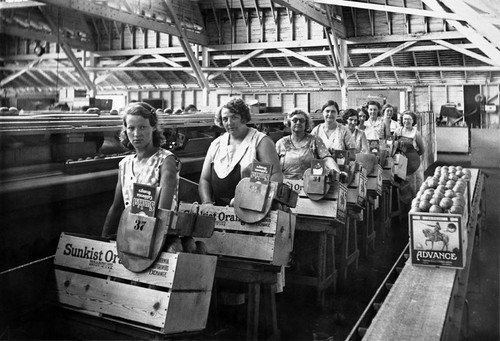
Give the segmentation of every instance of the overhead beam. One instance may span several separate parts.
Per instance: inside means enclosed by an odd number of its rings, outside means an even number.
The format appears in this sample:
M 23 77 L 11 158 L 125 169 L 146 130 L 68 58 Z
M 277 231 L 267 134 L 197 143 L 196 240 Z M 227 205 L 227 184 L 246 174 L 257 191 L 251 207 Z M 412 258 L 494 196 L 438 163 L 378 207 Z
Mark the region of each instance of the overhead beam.
M 80 63 L 78 59 L 74 54 L 64 35 L 60 35 L 60 39 L 58 43 L 64 51 L 66 55 L 73 65 L 77 72 L 82 78 L 87 88 L 90 92 L 90 96 L 93 97 L 97 94 L 97 90 L 95 86 L 90 79 L 88 74 Z M 49 12 L 44 7 L 40 7 L 39 9 L 53 32 L 57 32 L 60 28 L 53 22 Z
M 36 63 L 40 61 L 42 57 L 40 57 L 36 59 L 19 71 L 9 76 L 8 76 L 0 81 L 0 87 L 2 87 L 6 84 L 10 82 L 23 74 L 31 69 Z
M 127 66 L 132 64 L 136 61 L 142 57 L 143 56 L 133 56 L 124 62 L 119 64 L 119 66 Z M 110 72 L 106 72 L 106 73 L 101 75 L 96 78 L 94 83 L 97 85 L 98 84 L 102 82 L 111 74 Z
M 4 25 L 0 25 L 0 32 L 8 35 L 20 37 L 25 39 L 34 40 L 45 41 L 53 43 L 57 43 L 58 41 L 57 35 L 52 33 L 39 31 L 33 29 L 25 28 L 20 26 Z M 92 41 L 86 42 L 81 40 L 71 39 L 66 38 L 68 42 L 73 48 L 91 51 L 95 50 L 95 47 Z
M 433 40 L 433 42 L 448 48 L 456 51 L 473 58 L 481 61 L 487 64 L 494 65 L 499 65 L 499 63 L 497 63 L 489 58 L 485 57 L 481 55 L 468 50 L 458 45 L 452 44 L 442 40 Z
M 456 20 L 464 20 L 464 18 L 459 15 L 452 13 L 447 13 L 443 12 L 437 13 L 433 11 L 427 10 L 417 9 L 405 7 L 392 6 L 380 4 L 376 4 L 367 2 L 363 2 L 342 0 L 313 0 L 313 2 L 328 5 L 332 5 L 346 7 L 356 8 L 368 10 L 374 10 L 386 12 L 400 13 L 401 14 L 422 16 Z
M 23 1 L 7 2 L 4 1 L 0 2 L 0 12 L 1 10 L 10 9 L 16 9 L 30 7 L 35 7 L 42 6 L 46 5 L 42 3 L 37 1 Z
M 178 27 L 167 22 L 161 22 L 151 17 L 141 16 L 99 4 L 95 2 L 84 0 L 73 0 L 69 1 L 65 0 L 40 0 L 44 3 L 81 12 L 92 16 L 119 22 L 171 35 L 178 37 L 182 37 L 182 33 Z M 198 44 L 204 46 L 208 44 L 208 37 L 204 34 L 200 32 L 195 32 L 190 30 L 186 30 L 185 35 L 189 42 Z
M 263 50 L 255 50 L 241 58 L 226 66 L 229 68 L 235 67 L 236 66 L 256 56 L 261 53 L 262 53 Z M 208 75 L 208 79 L 209 81 L 219 76 L 222 73 L 216 73 L 209 76 Z

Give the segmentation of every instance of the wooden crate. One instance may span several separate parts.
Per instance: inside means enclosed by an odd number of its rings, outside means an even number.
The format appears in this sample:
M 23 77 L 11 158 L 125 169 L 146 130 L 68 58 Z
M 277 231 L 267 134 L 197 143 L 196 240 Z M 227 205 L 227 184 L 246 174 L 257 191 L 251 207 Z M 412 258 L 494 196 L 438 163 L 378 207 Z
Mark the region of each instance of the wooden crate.
M 209 254 L 241 258 L 266 263 L 277 266 L 288 265 L 293 245 L 293 241 L 296 215 L 278 210 L 273 210 L 260 222 L 253 224 L 249 224 L 242 221 L 236 215 L 233 207 L 225 206 L 213 206 L 209 205 L 200 207 L 199 215 L 215 216 L 215 229 L 213 235 L 209 238 L 195 238 L 202 241 L 206 244 Z M 192 203 L 180 203 L 179 210 L 189 212 L 192 206 Z
M 410 256 L 411 264 L 421 266 L 444 267 L 461 269 L 465 267 L 467 246 L 467 224 L 462 215 L 445 213 L 440 214 L 419 212 L 409 214 L 410 248 Z M 436 232 L 436 226 L 441 227 Z
M 367 177 L 361 172 L 359 171 L 355 173 L 353 181 L 347 186 L 347 205 L 353 205 L 360 208 L 364 207 L 367 194 Z
M 303 190 L 303 184 L 302 180 L 296 180 L 284 179 L 284 183 L 289 184 L 293 190 L 299 192 L 299 196 L 296 207 L 292 208 L 292 212 L 300 216 L 333 220 L 341 223 L 345 222 L 347 207 L 347 187 L 339 182 L 336 182 L 330 186 L 329 192 L 324 199 L 317 201 L 310 200 Z
M 382 175 L 382 180 L 390 182 L 394 180 L 394 175 L 393 171 L 394 163 L 394 159 L 391 157 L 387 157 L 382 168 L 383 168 Z
M 376 165 L 375 165 L 371 173 L 369 175 L 368 173 L 367 182 L 367 189 L 369 193 L 374 194 L 378 196 L 382 196 L 382 188 L 383 178 L 382 174 L 383 172 L 383 168 L 378 164 Z
M 133 273 L 120 264 L 115 243 L 98 240 L 62 233 L 59 242 L 54 261 L 55 266 L 56 292 L 59 303 L 85 313 L 97 315 L 103 318 L 161 334 L 169 334 L 198 331 L 203 330 L 206 326 L 217 258 L 213 256 L 185 253 L 162 253 L 152 267 L 141 273 Z

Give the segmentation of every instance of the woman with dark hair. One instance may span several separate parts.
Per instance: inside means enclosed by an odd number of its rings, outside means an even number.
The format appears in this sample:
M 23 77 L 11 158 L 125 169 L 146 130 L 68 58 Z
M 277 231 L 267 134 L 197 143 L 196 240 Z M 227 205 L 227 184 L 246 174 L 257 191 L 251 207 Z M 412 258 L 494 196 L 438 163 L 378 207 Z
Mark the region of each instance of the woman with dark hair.
M 348 109 L 344 111 L 343 120 L 347 123 L 347 127 L 351 133 L 352 137 L 355 147 L 356 153 L 368 153 L 369 149 L 368 144 L 365 133 L 362 130 L 358 129 L 359 120 L 359 116 L 358 112 L 354 109 Z
M 151 105 L 141 102 L 135 102 L 130 104 L 125 108 L 123 118 L 123 129 L 120 135 L 120 142 L 128 149 L 136 152 L 127 156 L 119 162 L 119 175 L 115 191 L 114 200 L 107 214 L 102 233 L 102 237 L 112 237 L 116 234 L 121 214 L 125 208 L 131 204 L 134 183 L 158 187 L 160 190 L 158 207 L 170 210 L 176 209 L 180 167 L 177 157 L 172 153 L 160 147 L 164 141 L 164 137 L 158 126 L 158 120 L 155 110 Z
M 394 140 L 396 141 L 398 150 L 407 157 L 408 161 L 407 166 L 407 181 L 412 192 L 402 196 L 410 200 L 415 197 L 416 193 L 419 189 L 423 181 L 424 173 L 420 157 L 425 151 L 425 147 L 421 136 L 416 127 L 417 119 L 417 115 L 411 111 L 404 111 L 402 114 L 402 119 L 403 125 L 397 128 L 394 134 Z
M 330 100 L 322 106 L 322 110 L 324 122 L 314 128 L 311 132 L 312 135 L 316 135 L 320 137 L 331 153 L 334 150 L 347 150 L 355 148 L 350 132 L 344 125 L 337 123 L 337 117 L 339 113 L 339 106 L 335 101 Z
M 364 131 L 366 128 L 365 123 L 366 121 L 369 117 L 368 111 L 363 107 L 358 110 L 358 116 L 359 122 L 358 129 Z
M 310 134 L 312 127 L 312 120 L 309 114 L 303 110 L 296 108 L 287 115 L 284 122 L 287 127 L 290 127 L 291 135 L 284 137 L 277 141 L 276 146 L 276 150 L 279 156 L 284 178 L 293 179 L 302 179 L 304 173 L 311 165 L 311 160 L 316 159 L 325 159 L 325 166 L 329 169 L 334 169 L 340 172 L 338 167 L 321 138 L 315 135 Z
M 382 113 L 383 125 L 383 129 L 381 130 L 380 137 L 382 139 L 388 139 L 392 137 L 392 135 L 398 127 L 399 125 L 397 121 L 394 118 L 395 111 L 393 106 L 387 103 L 385 104 L 384 104 L 381 111 Z
M 199 194 L 203 204 L 214 204 L 222 206 L 230 205 L 235 194 L 235 188 L 242 178 L 250 176 L 251 166 L 254 161 L 269 163 L 272 167 L 271 181 L 282 182 L 283 177 L 274 143 L 271 138 L 255 129 L 246 125 L 251 119 L 249 108 L 242 98 L 233 98 L 217 109 L 214 121 L 217 126 L 225 128 L 226 132 L 214 140 L 209 147 L 203 166 L 199 183 Z
M 368 101 L 367 105 L 366 105 L 369 117 L 364 124 L 366 125 L 365 132 L 367 140 L 380 140 L 384 127 L 384 123 L 382 118 L 380 117 L 380 113 L 381 107 L 380 103 L 376 101 Z

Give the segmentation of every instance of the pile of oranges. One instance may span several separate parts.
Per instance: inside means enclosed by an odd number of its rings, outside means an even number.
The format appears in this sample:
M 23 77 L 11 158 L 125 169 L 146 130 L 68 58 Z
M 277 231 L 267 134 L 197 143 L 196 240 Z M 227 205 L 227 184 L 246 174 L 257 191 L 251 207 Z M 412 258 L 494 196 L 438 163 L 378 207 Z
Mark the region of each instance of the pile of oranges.
M 466 208 L 466 190 L 471 177 L 471 173 L 469 169 L 458 166 L 438 166 L 435 171 L 433 176 L 428 176 L 421 186 L 415 198 L 412 200 L 410 212 L 448 213 L 462 214 Z

